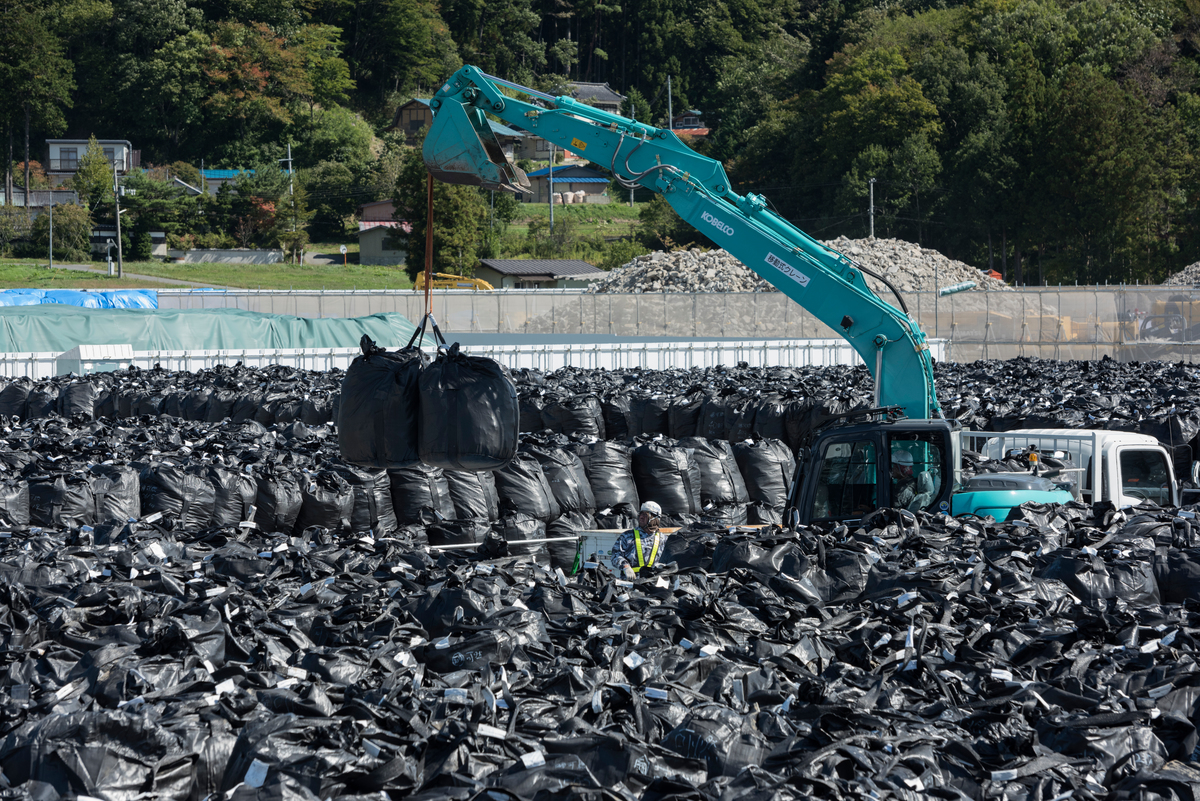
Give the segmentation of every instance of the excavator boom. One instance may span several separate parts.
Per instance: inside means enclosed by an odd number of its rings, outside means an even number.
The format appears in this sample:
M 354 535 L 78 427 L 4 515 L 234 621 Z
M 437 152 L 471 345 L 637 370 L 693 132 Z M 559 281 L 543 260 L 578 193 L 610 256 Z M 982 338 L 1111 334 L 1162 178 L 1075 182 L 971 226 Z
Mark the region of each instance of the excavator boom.
M 566 96 L 551 96 L 490 76 L 470 65 L 458 70 L 430 101 L 435 117 L 424 144 L 423 156 L 432 174 L 443 181 L 511 191 L 528 191 L 528 178 L 504 154 L 487 119 L 490 115 L 610 169 L 616 182 L 661 193 L 680 216 L 846 339 L 864 359 L 875 380 L 875 406 L 899 406 L 909 418 L 941 417 L 925 335 L 904 308 L 903 298 L 893 289 L 900 309 L 877 296 L 866 283 L 865 274 L 884 280 L 846 256 L 823 245 L 769 209 L 764 197 L 734 193 L 721 163 L 693 151 L 672 132 L 593 108 Z

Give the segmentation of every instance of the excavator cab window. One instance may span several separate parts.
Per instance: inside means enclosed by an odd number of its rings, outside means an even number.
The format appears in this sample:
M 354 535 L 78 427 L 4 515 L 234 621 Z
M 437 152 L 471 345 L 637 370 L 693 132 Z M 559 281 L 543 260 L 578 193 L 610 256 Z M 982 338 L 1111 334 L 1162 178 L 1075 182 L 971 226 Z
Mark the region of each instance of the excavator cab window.
M 945 437 L 940 433 L 908 432 L 890 437 L 890 505 L 912 511 L 932 511 L 941 495 L 945 478 L 943 468 L 945 461 Z
M 821 471 L 815 490 L 812 520 L 858 518 L 878 508 L 878 495 L 877 446 L 873 440 L 831 442 L 826 445 L 821 460 Z

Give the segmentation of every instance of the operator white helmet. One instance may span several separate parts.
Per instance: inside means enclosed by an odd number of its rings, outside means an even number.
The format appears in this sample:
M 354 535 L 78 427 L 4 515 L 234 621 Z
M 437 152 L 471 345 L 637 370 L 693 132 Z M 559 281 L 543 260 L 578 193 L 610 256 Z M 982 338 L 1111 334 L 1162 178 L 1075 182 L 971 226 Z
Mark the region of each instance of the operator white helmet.
M 899 450 L 893 454 L 892 460 L 894 464 L 906 467 L 913 467 L 914 461 L 911 452 L 904 450 Z
M 640 509 L 640 512 L 646 512 L 654 516 L 658 516 L 662 514 L 662 507 L 657 503 L 652 501 L 648 501 L 643 503 Z

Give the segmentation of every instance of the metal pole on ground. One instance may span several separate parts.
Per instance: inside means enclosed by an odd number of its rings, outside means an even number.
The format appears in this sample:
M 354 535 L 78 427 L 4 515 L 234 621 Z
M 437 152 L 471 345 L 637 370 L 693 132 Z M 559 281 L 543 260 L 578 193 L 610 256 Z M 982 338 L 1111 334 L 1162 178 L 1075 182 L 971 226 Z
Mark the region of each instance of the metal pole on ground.
M 113 183 L 116 225 L 116 241 L 118 252 L 118 278 L 123 278 L 123 251 L 121 239 L 121 231 L 120 214 L 122 213 L 119 207 L 119 188 L 116 159 L 113 160 Z
M 49 204 L 49 268 L 53 270 L 53 197 L 51 193 Z

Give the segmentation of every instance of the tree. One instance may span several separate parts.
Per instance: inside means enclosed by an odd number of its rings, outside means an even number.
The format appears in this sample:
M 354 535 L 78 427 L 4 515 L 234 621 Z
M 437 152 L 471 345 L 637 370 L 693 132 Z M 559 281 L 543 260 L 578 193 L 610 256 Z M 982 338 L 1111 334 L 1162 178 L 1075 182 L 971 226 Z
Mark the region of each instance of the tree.
M 487 207 L 476 187 L 448 184 L 434 181 L 433 245 L 433 271 L 471 276 L 475 267 L 480 232 L 486 220 Z M 412 281 L 423 268 L 428 221 L 427 188 L 428 175 L 419 147 L 407 148 L 393 195 L 396 220 L 409 222 L 412 230 L 403 237 L 408 255 L 405 268 Z
M 347 219 L 354 211 L 361 198 L 355 192 L 356 178 L 346 165 L 338 162 L 326 161 L 309 170 L 301 171 L 302 181 L 306 188 L 313 213 L 310 229 L 313 237 L 318 241 L 327 241 L 345 236 Z
M 339 29 L 331 25 L 306 25 L 299 30 L 289 43 L 289 47 L 298 54 L 303 68 L 307 74 L 309 91 L 304 98 L 308 104 L 310 117 L 314 116 L 317 106 L 327 109 L 349 100 L 349 93 L 355 85 L 346 62 L 340 55 L 343 46 Z
M 92 218 L 85 207 L 72 204 L 54 206 L 53 218 L 54 258 L 66 261 L 90 261 L 90 238 L 92 227 Z M 49 252 L 51 214 L 41 214 L 33 221 L 32 238 L 35 248 L 40 248 L 40 253 L 44 254 Z
M 82 203 L 89 209 L 89 213 L 94 213 L 101 208 L 113 204 L 113 169 L 94 134 L 89 137 L 87 148 L 79 160 L 77 169 L 70 181 L 70 186 L 77 192 Z
M 14 243 L 29 237 L 32 227 L 31 221 L 23 209 L 12 206 L 2 206 L 0 210 L 0 255 L 10 255 Z

